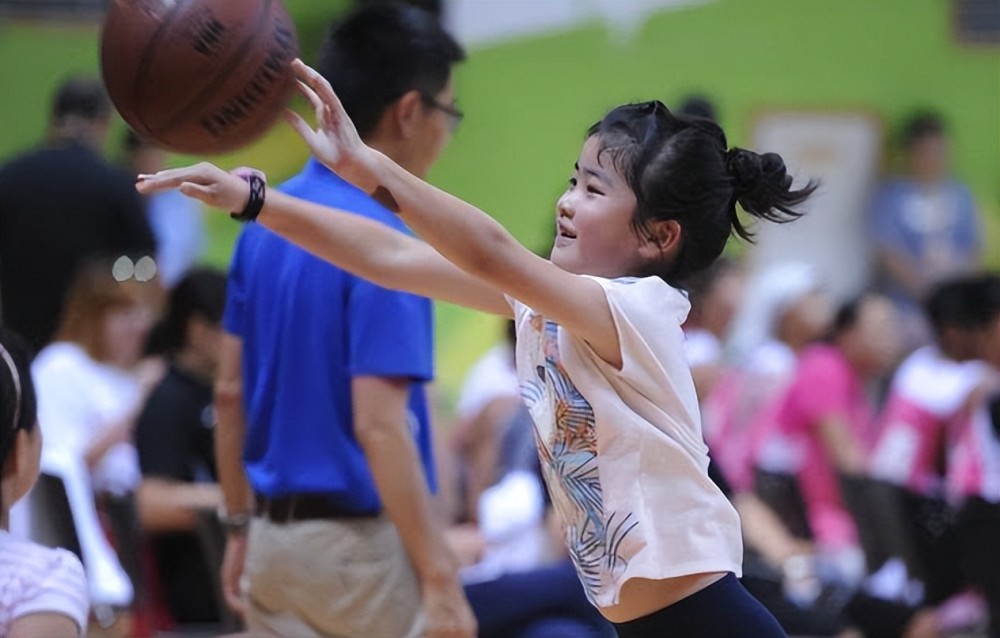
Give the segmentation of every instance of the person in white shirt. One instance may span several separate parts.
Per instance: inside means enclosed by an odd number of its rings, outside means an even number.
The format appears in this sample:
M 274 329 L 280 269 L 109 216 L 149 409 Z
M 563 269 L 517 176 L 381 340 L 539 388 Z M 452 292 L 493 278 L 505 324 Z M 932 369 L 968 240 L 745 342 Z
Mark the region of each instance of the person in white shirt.
M 12 505 L 29 491 L 38 479 L 42 440 L 37 421 L 36 396 L 29 369 L 29 353 L 23 342 L 10 331 L 0 331 L 0 468 L 0 637 L 17 638 L 24 636 L 73 637 L 85 635 L 89 610 L 86 581 L 80 559 L 67 550 L 50 548 L 12 536 L 9 530 L 9 512 Z
M 749 237 L 736 212 L 736 203 L 755 217 L 780 222 L 798 217 L 794 208 L 812 194 L 814 183 L 796 190 L 780 156 L 730 148 L 720 127 L 706 120 L 674 115 L 659 101 L 617 106 L 589 130 L 567 188 L 556 205 L 558 232 L 549 261 L 535 255 L 483 212 L 427 184 L 363 144 L 329 84 L 301 62 L 294 63 L 304 92 L 316 108 L 318 131 L 291 112 L 288 119 L 323 163 L 394 210 L 426 243 L 351 215 L 265 191 L 262 175 L 250 172 L 227 173 L 207 163 L 138 177 L 138 190 L 148 193 L 176 188 L 248 221 L 257 219 L 271 230 L 376 283 L 516 319 L 516 360 L 522 395 L 531 412 L 543 472 L 571 557 L 590 600 L 623 636 L 777 637 L 785 634 L 772 616 L 738 584 L 742 555 L 739 517 L 707 473 L 708 455 L 701 431 L 697 397 L 685 355 L 681 328 L 690 306 L 673 283 L 710 265 L 720 255 L 732 232 Z
M 142 478 L 133 439 L 134 426 L 147 394 L 162 373 L 162 362 L 142 361 L 143 350 L 154 318 L 150 303 L 156 283 L 119 278 L 110 260 L 98 259 L 83 266 L 72 283 L 65 304 L 65 313 L 53 342 L 40 351 L 30 368 L 39 394 L 38 410 L 42 431 L 48 443 L 42 452 L 42 472 L 62 479 L 91 588 L 90 595 L 95 609 L 126 608 L 134 602 L 136 588 L 142 583 L 138 522 L 133 495 Z M 102 511 L 110 522 L 113 550 L 97 516 Z

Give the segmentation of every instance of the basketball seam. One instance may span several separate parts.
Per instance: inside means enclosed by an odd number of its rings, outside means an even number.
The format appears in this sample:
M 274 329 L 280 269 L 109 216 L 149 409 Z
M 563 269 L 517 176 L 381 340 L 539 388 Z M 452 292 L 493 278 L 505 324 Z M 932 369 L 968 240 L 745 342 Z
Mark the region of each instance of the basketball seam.
M 148 70 L 152 63 L 152 57 L 157 51 L 157 45 L 165 36 L 164 32 L 172 25 L 174 15 L 186 6 L 186 3 L 179 3 L 170 10 L 165 19 L 161 21 L 143 55 L 138 66 L 134 78 L 146 78 Z M 139 82 L 133 79 L 133 105 L 142 105 L 145 101 L 145 88 L 149 82 Z M 145 129 L 146 133 L 151 135 L 155 132 L 143 116 L 141 108 L 136 108 L 136 118 Z
M 150 129 L 152 135 L 162 135 L 185 121 L 190 119 L 192 115 L 196 113 L 204 98 L 212 94 L 225 82 L 228 75 L 239 63 L 248 50 L 251 49 L 255 38 L 270 14 L 273 0 L 264 0 L 263 9 L 258 16 L 257 21 L 250 33 L 230 57 L 227 63 L 203 89 L 190 100 L 186 106 L 182 107 L 165 123 L 154 130 Z

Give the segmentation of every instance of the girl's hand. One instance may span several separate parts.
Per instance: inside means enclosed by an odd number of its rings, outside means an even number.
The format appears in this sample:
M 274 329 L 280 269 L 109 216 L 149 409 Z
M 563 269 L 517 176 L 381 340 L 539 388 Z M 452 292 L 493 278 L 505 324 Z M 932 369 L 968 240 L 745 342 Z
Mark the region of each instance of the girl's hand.
M 165 170 L 151 175 L 139 175 L 136 186 L 139 193 L 150 194 L 172 189 L 177 189 L 184 194 L 197 199 L 215 208 L 238 212 L 244 209 L 250 197 L 250 187 L 246 180 L 241 177 L 248 169 L 237 169 L 230 174 L 209 163 L 202 163 L 189 167 Z
M 373 175 L 375 162 L 374 153 L 361 139 L 355 127 L 329 83 L 317 72 L 297 58 L 291 65 L 299 78 L 298 85 L 300 91 L 314 107 L 317 128 L 313 129 L 299 114 L 291 110 L 286 111 L 286 119 L 308 145 L 314 157 L 340 176 L 366 192 L 373 192 L 378 185 L 377 178 Z

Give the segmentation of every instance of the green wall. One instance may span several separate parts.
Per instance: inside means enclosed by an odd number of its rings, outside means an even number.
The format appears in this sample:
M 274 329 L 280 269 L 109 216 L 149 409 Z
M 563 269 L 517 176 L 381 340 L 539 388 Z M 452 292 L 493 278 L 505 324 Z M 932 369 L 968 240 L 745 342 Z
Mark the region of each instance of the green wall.
M 1000 267 L 1000 89 L 1000 48 L 960 46 L 952 42 L 949 3 L 942 0 L 720 0 L 655 15 L 631 39 L 597 22 L 566 32 L 473 50 L 456 78 L 460 102 L 468 117 L 430 177 L 432 181 L 492 212 L 529 246 L 542 248 L 549 239 L 554 202 L 567 178 L 586 128 L 611 106 L 624 101 L 660 98 L 669 103 L 694 90 L 715 97 L 732 144 L 745 144 L 755 115 L 770 109 L 858 109 L 882 118 L 888 131 L 914 107 L 934 107 L 945 114 L 952 127 L 955 172 L 970 184 L 992 227 L 991 264 Z M 0 133 L 0 159 L 40 136 L 48 93 L 65 70 L 96 68 L 94 28 L 55 29 L 23 24 L 0 24 L 0 121 L 7 128 Z M 467 365 L 501 333 L 501 323 L 449 306 L 439 310 L 439 370 L 444 397 L 451 398 Z M 254 164 L 268 171 L 274 181 L 294 172 L 304 157 L 302 147 L 283 125 L 260 144 L 220 161 L 223 165 Z M 300 0 L 288 3 L 311 43 L 329 13 L 329 4 Z M 225 266 L 236 228 L 222 215 L 213 218 L 212 262 Z

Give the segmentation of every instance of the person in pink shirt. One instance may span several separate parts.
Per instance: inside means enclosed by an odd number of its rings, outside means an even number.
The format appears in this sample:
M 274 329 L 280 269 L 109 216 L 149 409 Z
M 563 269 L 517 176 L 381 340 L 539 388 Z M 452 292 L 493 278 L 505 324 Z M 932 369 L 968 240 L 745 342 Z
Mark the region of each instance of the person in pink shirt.
M 783 438 L 805 506 L 808 524 L 820 551 L 833 555 L 847 556 L 857 547 L 858 533 L 855 523 L 844 502 L 838 482 L 838 475 L 861 476 L 866 471 L 866 455 L 873 441 L 874 408 L 867 392 L 868 385 L 887 373 L 898 359 L 899 347 L 895 334 L 896 315 L 889 301 L 878 295 L 867 295 L 845 305 L 836 313 L 830 342 L 809 347 L 803 352 L 793 378 L 776 411 L 776 436 Z

